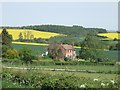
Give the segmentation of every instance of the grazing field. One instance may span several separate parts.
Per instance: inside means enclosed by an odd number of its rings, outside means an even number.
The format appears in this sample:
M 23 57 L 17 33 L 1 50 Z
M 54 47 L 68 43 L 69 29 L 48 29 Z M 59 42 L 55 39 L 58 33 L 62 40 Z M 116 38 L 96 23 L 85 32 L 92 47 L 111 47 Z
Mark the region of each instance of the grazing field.
M 116 38 L 116 39 L 120 39 L 119 35 L 120 37 L 120 33 L 102 33 L 97 35 L 102 36 L 108 37 L 103 39 L 104 40 L 112 40 Z
M 19 38 L 19 34 L 22 33 L 24 34 L 25 31 L 29 31 L 33 36 L 34 34 L 34 38 L 41 38 L 48 39 L 48 38 L 60 35 L 63 35 L 61 34 L 48 32 L 39 31 L 27 29 L 7 29 L 8 33 L 12 35 L 13 36 L 13 40 L 15 40 Z M 3 30 L 0 30 L 0 34 L 1 32 Z

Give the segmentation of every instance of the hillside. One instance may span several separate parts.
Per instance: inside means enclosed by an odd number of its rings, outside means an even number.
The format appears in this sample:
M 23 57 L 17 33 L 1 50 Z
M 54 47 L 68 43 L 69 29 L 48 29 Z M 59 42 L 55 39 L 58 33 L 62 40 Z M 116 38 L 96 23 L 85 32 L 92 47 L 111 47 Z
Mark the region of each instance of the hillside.
M 13 40 L 17 40 L 19 38 L 19 34 L 22 33 L 24 36 L 25 31 L 29 31 L 30 34 L 34 36 L 34 38 L 38 38 L 49 39 L 51 37 L 57 36 L 61 36 L 62 34 L 55 33 L 47 32 L 39 31 L 28 29 L 7 29 L 8 33 L 9 33 L 13 36 Z M 0 30 L 0 34 L 2 32 L 1 28 Z
M 49 32 L 59 33 L 62 34 L 69 35 L 77 37 L 82 37 L 86 35 L 86 34 L 90 32 L 105 33 L 107 32 L 106 29 L 98 28 L 87 28 L 80 26 L 75 25 L 71 26 L 56 25 L 30 25 L 32 26 L 28 26 L 16 27 L 6 27 L 9 28 L 13 28 L 26 29 L 30 29 L 42 31 Z
M 51 32 L 53 32 L 63 34 L 75 36 L 83 36 L 90 32 L 94 32 L 94 31 L 98 33 L 104 33 L 108 32 L 104 29 L 96 28 L 85 28 L 81 26 L 75 26 L 77 25 L 69 26 L 55 25 L 36 25 L 32 26 L 24 26 L 20 28 L 31 29 L 42 31 Z

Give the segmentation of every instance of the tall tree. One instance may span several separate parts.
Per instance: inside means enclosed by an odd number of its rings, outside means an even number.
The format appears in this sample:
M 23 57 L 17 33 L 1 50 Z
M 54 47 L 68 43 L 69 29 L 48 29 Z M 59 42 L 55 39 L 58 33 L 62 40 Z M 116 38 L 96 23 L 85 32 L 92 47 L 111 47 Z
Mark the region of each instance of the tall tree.
M 11 47 L 12 39 L 12 35 L 9 34 L 5 28 L 4 28 L 1 34 L 2 34 L 2 45 L 5 45 Z
M 81 49 L 79 53 L 80 58 L 84 58 L 84 59 L 88 60 L 88 59 L 92 61 L 102 61 L 103 60 L 102 53 L 100 53 L 104 50 L 102 49 L 105 49 L 105 45 L 101 42 L 103 41 L 99 41 L 101 40 L 96 36 L 96 34 L 92 32 L 93 33 L 89 33 L 86 37 L 84 41 L 83 41 L 81 45 Z
M 24 47 L 19 51 L 19 55 L 22 61 L 23 60 L 27 65 L 29 61 L 31 64 L 32 60 L 32 50 L 28 47 Z
M 19 40 L 22 41 L 23 40 L 23 36 L 21 31 L 19 35 Z

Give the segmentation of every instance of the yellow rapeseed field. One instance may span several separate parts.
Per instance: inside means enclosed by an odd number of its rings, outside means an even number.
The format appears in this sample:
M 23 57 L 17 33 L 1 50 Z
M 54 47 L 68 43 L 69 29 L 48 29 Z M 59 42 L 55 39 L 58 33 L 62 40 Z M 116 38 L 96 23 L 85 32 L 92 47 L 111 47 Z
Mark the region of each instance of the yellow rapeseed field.
M 12 35 L 13 36 L 13 40 L 15 40 L 19 38 L 18 35 L 19 37 L 20 32 L 23 34 L 27 31 L 29 31 L 33 36 L 34 34 L 34 38 L 41 38 L 48 39 L 48 38 L 60 35 L 61 35 L 63 34 L 53 33 L 49 32 L 39 31 L 27 29 L 7 29 L 8 33 Z M 0 28 L 0 34 L 2 30 Z M 23 36 L 24 36 L 25 35 L 23 35 Z
M 14 44 L 18 44 L 29 45 L 33 45 L 44 46 L 48 46 L 49 44 L 37 43 L 24 42 L 11 42 Z M 80 48 L 82 47 L 74 46 L 74 48 Z
M 116 39 L 120 39 L 120 33 L 102 33 L 97 35 L 102 36 L 106 36 L 107 38 L 102 39 L 104 40 L 112 40 L 116 38 Z
M 28 45 L 33 45 L 44 46 L 48 46 L 50 44 L 46 44 L 36 43 L 24 42 L 11 42 L 14 44 L 21 44 L 25 45 L 23 44 Z

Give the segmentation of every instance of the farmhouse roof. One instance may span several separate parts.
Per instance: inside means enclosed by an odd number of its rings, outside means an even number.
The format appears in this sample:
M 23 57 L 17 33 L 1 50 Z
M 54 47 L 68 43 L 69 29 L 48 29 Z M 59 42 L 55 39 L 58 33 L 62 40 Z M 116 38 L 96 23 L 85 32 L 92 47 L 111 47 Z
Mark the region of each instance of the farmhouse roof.
M 62 47 L 67 50 L 74 50 L 73 46 L 72 45 L 64 44 L 50 44 L 49 47 L 50 49 L 54 49 L 56 47 Z
M 73 46 L 72 45 L 64 44 L 62 45 L 64 49 L 68 50 L 73 49 Z

